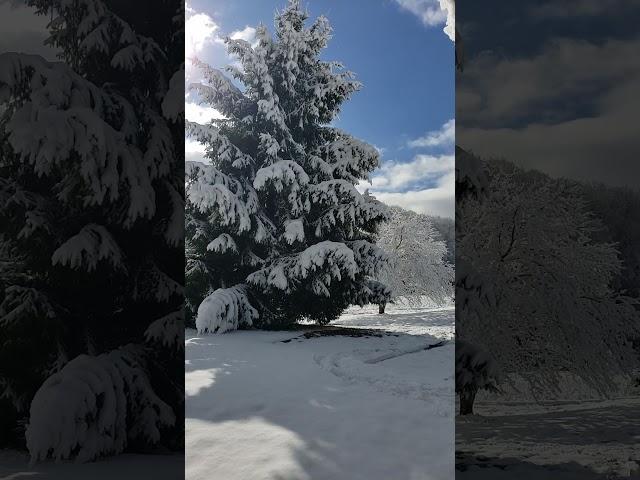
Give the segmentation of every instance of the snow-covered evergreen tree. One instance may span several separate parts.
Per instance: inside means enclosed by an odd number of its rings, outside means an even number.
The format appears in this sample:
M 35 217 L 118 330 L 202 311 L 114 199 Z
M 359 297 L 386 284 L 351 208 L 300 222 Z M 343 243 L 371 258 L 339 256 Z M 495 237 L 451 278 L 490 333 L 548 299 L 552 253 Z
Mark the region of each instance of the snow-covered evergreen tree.
M 419 305 L 424 299 L 430 303 L 441 304 L 451 303 L 453 297 L 454 267 L 446 263 L 447 248 L 444 241 L 440 240 L 431 220 L 427 216 L 397 207 L 390 207 L 390 219 L 380 227 L 377 245 L 389 255 L 389 263 L 381 270 L 380 278 L 391 290 L 395 299 Z
M 291 0 L 286 8 L 276 15 L 273 38 L 264 26 L 257 27 L 255 46 L 243 40 L 227 39 L 228 51 L 237 57 L 241 67 L 228 67 L 228 71 L 242 89 L 222 72 L 196 61 L 207 81 L 189 86 L 203 102 L 217 109 L 226 118 L 203 125 L 187 122 L 187 133 L 205 145 L 209 164 L 189 163 L 186 170 L 186 246 L 187 314 L 201 332 L 220 332 L 253 325 L 272 327 L 306 318 L 325 323 L 337 317 L 349 305 L 381 301 L 388 296 L 388 290 L 374 279 L 386 256 L 375 244 L 376 226 L 387 217 L 384 205 L 359 193 L 353 185 L 366 178 L 379 162 L 375 148 L 329 125 L 345 101 L 361 87 L 351 72 L 344 71 L 339 63 L 323 61 L 318 57 L 330 38 L 331 28 L 323 16 L 307 27 L 308 16 L 296 0 Z
M 123 450 L 127 445 L 162 442 L 179 447 L 183 434 L 175 415 L 182 409 L 182 311 L 183 191 L 182 174 L 183 128 L 183 3 L 172 0 L 138 2 L 87 0 L 31 0 L 27 3 L 49 19 L 50 43 L 60 51 L 61 62 L 49 62 L 36 55 L 0 53 L 0 262 L 0 396 L 10 402 L 20 441 L 25 442 L 24 433 L 17 426 L 27 422 L 27 443 L 33 458 L 82 456 L 83 461 Z M 101 373 L 82 379 L 83 365 Z M 120 349 L 131 341 L 139 346 Z M 113 428 L 102 429 L 107 418 Z M 95 435 L 105 435 L 99 446 Z M 76 423 L 80 415 L 87 426 Z M 87 427 L 94 437 L 88 441 Z

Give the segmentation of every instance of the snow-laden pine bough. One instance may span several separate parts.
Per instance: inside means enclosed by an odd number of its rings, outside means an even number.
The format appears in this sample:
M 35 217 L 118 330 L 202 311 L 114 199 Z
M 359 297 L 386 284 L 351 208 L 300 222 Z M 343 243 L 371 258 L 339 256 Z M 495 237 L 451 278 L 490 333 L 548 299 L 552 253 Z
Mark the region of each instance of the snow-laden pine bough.
M 172 42 L 183 38 L 184 2 L 173 1 L 153 2 L 157 16 L 139 15 L 152 2 L 141 2 L 117 13 L 101 0 L 30 0 L 25 4 L 52 20 L 47 26 L 52 46 L 60 51 L 62 61 L 50 62 L 37 55 L 0 53 L 0 272 L 0 405 L 3 423 L 16 435 L 7 440 L 28 447 L 33 459 L 45 458 L 91 460 L 129 448 L 180 447 L 184 427 L 175 420 L 183 405 L 182 379 L 184 338 L 182 305 L 183 197 L 181 150 L 183 135 L 184 68 L 179 56 L 171 55 Z
M 297 0 L 292 0 L 275 18 L 275 36 L 271 36 L 263 25 L 258 27 L 254 44 L 238 39 L 226 39 L 230 55 L 237 57 L 241 68 L 230 66 L 227 72 L 245 88 L 241 89 L 223 73 L 194 59 L 206 82 L 189 86 L 192 93 L 225 116 L 203 125 L 187 121 L 187 133 L 205 146 L 207 164 L 189 162 L 186 166 L 186 243 L 187 321 L 201 332 L 217 333 L 253 326 L 271 329 L 306 318 L 323 324 L 333 320 L 350 304 L 380 303 L 390 298 L 390 290 L 376 279 L 387 255 L 375 244 L 377 228 L 387 217 L 386 207 L 369 195 L 362 195 L 354 186 L 378 166 L 378 153 L 373 147 L 329 125 L 345 101 L 361 86 L 339 63 L 320 60 L 319 56 L 330 38 L 331 29 L 326 18 L 320 17 L 310 26 Z

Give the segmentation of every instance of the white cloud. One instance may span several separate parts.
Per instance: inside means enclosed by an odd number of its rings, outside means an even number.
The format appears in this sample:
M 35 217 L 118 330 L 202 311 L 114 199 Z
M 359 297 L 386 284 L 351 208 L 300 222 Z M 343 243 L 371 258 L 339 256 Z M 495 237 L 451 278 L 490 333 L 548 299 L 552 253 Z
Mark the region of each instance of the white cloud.
M 191 102 L 185 102 L 185 118 L 190 121 L 195 122 L 202 124 L 207 123 L 213 119 L 220 119 L 224 117 L 220 112 L 213 108 L 195 103 Z
M 438 130 L 429 132 L 423 136 L 417 139 L 409 141 L 408 145 L 413 148 L 424 147 L 450 147 L 454 145 L 455 141 L 455 119 L 450 119 Z
M 253 44 L 255 42 L 256 28 L 249 26 L 247 26 L 243 29 L 232 32 L 229 36 L 232 39 L 237 40 L 241 39 Z
M 538 19 L 559 18 L 572 18 L 584 16 L 601 16 L 610 14 L 614 15 L 618 15 L 625 10 L 634 8 L 638 5 L 626 0 L 599 0 L 559 1 L 555 0 L 536 4 L 530 10 L 531 16 Z
M 188 59 L 201 54 L 205 47 L 214 43 L 222 41 L 216 33 L 220 28 L 211 17 L 205 13 L 194 11 L 187 3 L 186 8 L 185 33 L 185 58 Z
M 376 198 L 389 205 L 396 205 L 416 212 L 453 218 L 455 214 L 455 173 L 452 172 L 440 178 L 436 187 L 427 189 L 415 190 L 411 190 L 404 192 L 385 192 L 373 191 Z
M 439 0 L 395 0 L 401 7 L 419 17 L 422 22 L 427 26 L 435 26 L 440 25 L 446 22 L 446 13 L 441 9 Z
M 192 139 L 186 138 L 185 141 L 185 161 L 196 161 L 205 163 L 205 159 L 204 157 L 205 151 L 205 147 L 200 143 Z
M 451 41 L 455 42 L 455 0 L 439 0 L 441 9 L 447 12 L 446 24 L 443 30 L 445 34 L 449 37 Z
M 203 58 L 217 49 L 222 50 L 224 42 L 219 34 L 219 26 L 208 13 L 196 12 L 187 2 L 185 6 L 186 19 L 185 24 L 185 81 L 187 85 L 193 82 L 201 81 L 200 73 L 188 59 L 195 57 Z M 192 101 L 192 92 L 185 90 L 185 116 L 187 120 L 203 124 L 215 119 L 223 118 L 222 114 L 214 108 Z M 203 145 L 192 139 L 185 138 L 185 160 L 205 162 L 204 155 L 205 150 Z
M 383 163 L 381 168 L 373 175 L 370 184 L 361 184 L 356 187 L 362 192 L 368 188 L 380 200 L 389 205 L 397 205 L 417 212 L 450 217 L 454 217 L 455 189 L 455 158 L 453 154 L 437 156 L 418 154 L 412 161 L 404 163 L 387 161 Z M 417 185 L 427 181 L 434 184 L 428 188 L 422 188 Z
M 444 24 L 444 33 L 453 41 L 455 41 L 455 0 L 394 0 L 399 6 L 417 16 L 425 26 L 430 27 L 438 26 Z
M 609 184 L 635 186 L 640 175 L 637 118 L 640 102 L 637 86 L 640 82 L 640 68 L 634 59 L 640 49 L 640 37 L 624 41 L 611 39 L 597 44 L 567 39 L 551 41 L 540 54 L 525 58 L 513 59 L 484 55 L 470 63 L 462 79 L 463 83 L 457 94 L 458 128 L 457 143 L 483 157 L 504 158 L 528 169 L 540 170 L 553 176 L 588 181 L 601 181 Z M 583 109 L 560 108 L 574 103 Z
M 362 192 L 368 188 L 380 200 L 389 205 L 395 205 L 418 212 L 449 217 L 454 217 L 455 191 L 455 156 L 453 152 L 455 137 L 455 120 L 448 120 L 439 130 L 428 132 L 425 136 L 409 142 L 409 146 L 416 148 L 424 148 L 443 147 L 447 153 L 437 155 L 422 153 L 416 154 L 410 161 L 406 162 L 383 160 L 379 169 L 374 172 L 370 182 L 357 185 L 358 190 Z M 375 147 L 382 155 L 383 149 Z
M 629 41 L 609 40 L 600 44 L 595 44 L 573 39 L 557 39 L 549 42 L 541 52 L 530 57 L 510 58 L 490 53 L 479 54 L 472 62 L 468 63 L 456 89 L 456 103 L 459 125 L 472 124 L 476 126 L 495 125 L 506 125 L 522 116 L 535 114 L 539 119 L 544 115 L 558 114 L 554 103 L 576 96 L 583 102 L 589 99 L 596 102 L 599 98 L 603 86 L 615 86 L 625 79 L 640 74 L 638 62 L 629 60 L 637 57 L 640 42 L 639 38 Z
M 383 147 L 380 147 L 374 144 L 372 146 L 375 148 L 381 158 L 383 156 L 387 149 Z
M 412 161 L 403 163 L 388 161 L 383 163 L 381 167 L 372 178 L 372 187 L 377 190 L 401 190 L 426 180 L 431 180 L 445 175 L 454 171 L 455 165 L 454 155 L 447 155 L 435 156 L 420 154 L 415 156 Z

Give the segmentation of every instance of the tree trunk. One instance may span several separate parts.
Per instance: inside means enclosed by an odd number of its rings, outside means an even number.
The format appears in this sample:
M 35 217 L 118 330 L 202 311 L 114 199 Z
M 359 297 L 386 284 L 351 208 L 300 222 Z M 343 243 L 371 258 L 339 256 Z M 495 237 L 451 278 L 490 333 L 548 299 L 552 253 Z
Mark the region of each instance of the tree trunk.
M 379 304 L 379 314 L 384 314 L 385 312 L 386 302 L 383 302 Z
M 475 399 L 476 394 L 478 389 L 473 389 L 471 390 L 463 390 L 460 394 L 460 415 L 468 415 L 473 414 L 473 406 Z

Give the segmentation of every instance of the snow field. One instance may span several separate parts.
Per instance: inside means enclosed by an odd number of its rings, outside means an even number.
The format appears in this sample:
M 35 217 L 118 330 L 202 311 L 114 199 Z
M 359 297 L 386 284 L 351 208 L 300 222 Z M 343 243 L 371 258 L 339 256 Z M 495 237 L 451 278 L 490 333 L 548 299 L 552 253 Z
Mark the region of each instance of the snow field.
M 186 473 L 189 480 L 209 478 L 303 480 L 369 480 L 386 479 L 429 480 L 453 478 L 454 415 L 453 368 L 453 342 L 426 351 L 420 348 L 450 337 L 453 333 L 453 311 L 422 311 L 424 327 L 421 334 L 400 333 L 404 323 L 418 329 L 417 312 L 382 315 L 397 333 L 368 337 L 328 336 L 306 339 L 298 332 L 237 331 L 222 335 L 198 336 L 194 330 L 186 333 Z M 363 314 L 359 325 L 356 316 L 349 314 L 336 323 L 371 328 L 373 320 Z M 441 338 L 428 334 L 429 329 L 449 332 Z M 380 329 L 385 322 L 376 319 Z
M 458 472 L 456 477 L 473 479 L 496 478 L 551 478 L 563 480 L 582 479 L 640 478 L 640 398 L 597 401 L 558 402 L 544 405 L 522 403 L 515 405 L 494 402 L 484 405 L 481 401 L 477 406 L 477 411 L 486 416 L 457 417 L 456 422 L 457 449 L 466 453 L 464 463 L 471 466 L 463 472 Z

